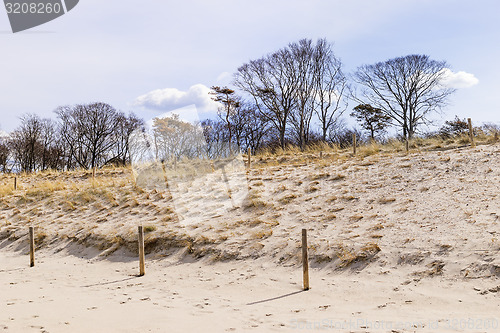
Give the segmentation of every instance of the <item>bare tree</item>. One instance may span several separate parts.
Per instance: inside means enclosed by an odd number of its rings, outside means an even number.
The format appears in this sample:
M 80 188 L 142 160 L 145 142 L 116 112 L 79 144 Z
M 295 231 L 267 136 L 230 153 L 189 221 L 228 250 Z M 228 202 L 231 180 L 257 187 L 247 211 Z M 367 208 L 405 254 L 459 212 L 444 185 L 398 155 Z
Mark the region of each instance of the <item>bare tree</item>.
M 154 139 L 157 152 L 158 160 L 168 161 L 174 158 L 179 159 L 184 158 L 202 158 L 206 153 L 206 143 L 204 139 L 202 127 L 197 124 L 192 124 L 188 122 L 181 120 L 177 114 L 173 114 L 171 117 L 157 118 L 154 119 L 153 130 Z
M 86 169 L 99 167 L 105 165 L 110 159 L 110 152 L 116 143 L 115 140 L 115 130 L 118 125 L 118 118 L 116 110 L 108 104 L 102 103 L 92 103 L 94 104 L 78 105 L 71 107 L 61 107 L 56 110 L 56 113 L 61 122 L 60 132 L 65 145 L 67 145 L 69 154 L 69 159 L 74 161 L 81 167 Z
M 365 65 L 358 68 L 353 77 L 360 87 L 361 96 L 353 96 L 356 100 L 364 104 L 368 103 L 375 107 L 380 109 L 391 118 L 394 124 L 400 127 L 404 138 L 409 139 L 413 136 L 419 124 L 426 122 L 428 114 L 438 110 L 445 105 L 449 96 L 454 90 L 443 86 L 442 81 L 446 74 L 447 62 L 431 60 L 428 55 L 409 55 L 404 57 L 400 57 L 371 65 Z
M 311 121 L 313 114 L 314 100 L 316 95 L 315 86 L 316 82 L 315 75 L 318 73 L 314 70 L 315 64 L 314 47 L 311 39 L 304 39 L 296 43 L 289 44 L 288 48 L 290 55 L 294 61 L 293 66 L 293 70 L 290 74 L 295 77 L 296 86 L 295 90 L 296 106 L 291 113 L 290 121 L 295 130 L 295 134 L 299 146 L 303 149 L 307 143 Z
M 21 117 L 21 123 L 19 127 L 11 133 L 10 147 L 11 147 L 13 153 L 13 157 L 19 171 L 26 172 L 33 172 L 37 170 L 40 164 L 40 156 L 43 149 L 42 142 L 42 120 L 39 116 L 32 114 L 28 114 Z
M 207 120 L 202 121 L 201 124 L 205 141 L 207 145 L 206 146 L 207 157 L 210 159 L 216 159 L 221 157 L 225 157 L 227 153 L 227 148 L 229 140 L 229 135 L 227 131 L 227 127 L 223 121 L 219 120 L 205 119 Z
M 254 100 L 255 105 L 261 114 L 273 123 L 279 134 L 279 140 L 281 148 L 285 148 L 285 138 L 288 120 L 291 112 L 296 105 L 296 100 L 297 78 L 295 74 L 295 70 L 294 61 L 289 49 L 283 49 L 257 60 L 250 61 L 239 68 L 235 78 L 235 85 L 244 92 L 249 94 Z
M 0 138 L 0 164 L 1 172 L 5 173 L 9 171 L 9 167 L 10 149 L 7 143 L 2 139 L 4 138 Z
M 328 43 L 326 39 L 319 39 L 316 45 L 314 55 L 315 86 L 316 92 L 315 105 L 314 110 L 318 117 L 320 123 L 322 136 L 323 141 L 327 141 L 327 136 L 331 128 L 347 108 L 347 101 L 345 94 L 348 88 L 346 76 L 342 73 L 342 63 L 335 55 L 332 48 L 332 45 Z
M 113 162 L 119 165 L 124 166 L 131 163 L 130 146 L 130 142 L 132 134 L 136 131 L 144 127 L 145 123 L 143 119 L 138 118 L 135 114 L 131 113 L 128 116 L 121 112 L 118 112 L 116 116 L 117 118 L 117 125 L 114 132 L 114 139 L 115 143 L 113 151 L 114 151 L 112 158 L 108 162 Z
M 58 161 L 60 157 L 60 150 L 58 136 L 57 124 L 51 119 L 41 119 L 41 134 L 40 138 L 41 148 L 41 154 L 40 169 L 45 170 L 50 168 L 53 169 L 58 169 Z

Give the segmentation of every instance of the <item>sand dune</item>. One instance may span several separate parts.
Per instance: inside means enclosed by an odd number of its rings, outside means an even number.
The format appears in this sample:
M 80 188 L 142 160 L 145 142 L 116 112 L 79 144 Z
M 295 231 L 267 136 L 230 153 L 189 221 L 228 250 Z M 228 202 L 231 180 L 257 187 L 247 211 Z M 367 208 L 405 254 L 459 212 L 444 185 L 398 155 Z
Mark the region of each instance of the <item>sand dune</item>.
M 500 167 L 500 148 L 498 144 L 470 148 L 403 154 L 376 154 L 365 157 L 333 153 L 316 156 L 279 156 L 271 163 L 263 156 L 246 176 L 248 194 L 242 202 L 227 204 L 232 192 L 222 183 L 213 196 L 206 194 L 207 182 L 197 179 L 175 204 L 166 186 L 153 189 L 136 188 L 127 169 L 101 171 L 93 181 L 88 172 L 49 173 L 19 177 L 20 188 L 16 191 L 4 190 L 12 179 L 5 176 L 0 215 L 1 300 L 0 328 L 14 332 L 34 331 L 59 332 L 107 331 L 124 332 L 151 331 L 189 332 L 322 330 L 341 332 L 500 332 Z M 308 228 L 311 286 L 311 291 L 301 292 L 300 235 L 302 228 Z M 137 227 L 140 223 L 146 227 L 147 274 L 137 278 Z M 28 268 L 27 225 L 35 225 L 37 235 L 37 265 L 33 268 Z M 180 218 L 179 203 L 186 208 L 190 220 Z

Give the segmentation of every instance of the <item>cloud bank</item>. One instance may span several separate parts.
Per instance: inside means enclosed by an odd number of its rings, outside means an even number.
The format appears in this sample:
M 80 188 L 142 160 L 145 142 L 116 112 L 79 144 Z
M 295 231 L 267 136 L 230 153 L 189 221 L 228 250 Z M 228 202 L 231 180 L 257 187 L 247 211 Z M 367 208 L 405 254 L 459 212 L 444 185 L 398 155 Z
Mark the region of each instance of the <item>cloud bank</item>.
M 191 105 L 195 105 L 199 113 L 212 113 L 217 111 L 219 104 L 211 99 L 210 93 L 210 88 L 202 84 L 197 84 L 190 87 L 187 91 L 183 91 L 173 88 L 158 89 L 145 94 L 136 98 L 134 102 L 134 106 L 138 106 L 161 111 L 169 111 L 185 107 Z
M 468 88 L 476 85 L 480 82 L 473 74 L 462 71 L 455 73 L 446 67 L 443 71 L 444 73 L 444 78 L 442 82 L 443 85 L 448 88 L 458 89 L 463 88 Z

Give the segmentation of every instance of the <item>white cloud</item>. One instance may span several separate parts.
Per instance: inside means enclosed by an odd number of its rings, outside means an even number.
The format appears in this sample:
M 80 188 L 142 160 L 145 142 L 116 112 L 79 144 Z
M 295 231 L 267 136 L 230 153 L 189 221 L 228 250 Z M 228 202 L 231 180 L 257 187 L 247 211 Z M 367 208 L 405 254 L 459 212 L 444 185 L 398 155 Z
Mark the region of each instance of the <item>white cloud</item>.
M 207 113 L 216 112 L 219 104 L 211 99 L 210 88 L 202 84 L 197 84 L 190 87 L 187 91 L 183 91 L 173 88 L 158 89 L 138 97 L 134 102 L 134 106 L 141 106 L 146 108 L 164 111 L 170 111 L 191 105 L 195 105 L 199 113 Z
M 455 73 L 446 67 L 443 71 L 444 73 L 444 78 L 442 82 L 443 85 L 448 88 L 452 88 L 456 89 L 463 88 L 468 88 L 476 85 L 480 82 L 473 74 L 462 71 Z

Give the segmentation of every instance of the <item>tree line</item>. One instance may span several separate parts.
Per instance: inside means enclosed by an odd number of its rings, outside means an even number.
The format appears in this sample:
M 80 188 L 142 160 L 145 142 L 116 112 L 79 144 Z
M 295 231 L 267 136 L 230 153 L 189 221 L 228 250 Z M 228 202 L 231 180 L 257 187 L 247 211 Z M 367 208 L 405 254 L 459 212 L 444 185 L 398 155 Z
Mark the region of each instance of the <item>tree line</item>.
M 126 165 L 130 162 L 130 139 L 133 132 L 144 125 L 144 121 L 133 114 L 128 115 L 118 111 L 108 104 L 103 103 L 86 104 L 60 107 L 55 110 L 57 120 L 42 118 L 34 114 L 29 114 L 21 117 L 21 124 L 8 137 L 0 140 L 0 167 L 2 172 L 8 172 L 14 170 L 20 172 L 33 172 L 51 169 L 56 170 L 70 170 L 80 168 L 88 169 L 99 168 L 107 164 Z
M 409 55 L 359 67 L 353 73 L 345 74 L 342 63 L 333 50 L 333 45 L 325 39 L 316 40 L 303 39 L 262 57 L 243 64 L 236 71 L 231 87 L 212 86 L 210 94 L 213 100 L 219 103 L 218 118 L 202 120 L 200 124 L 187 125 L 178 118 L 155 119 L 151 133 L 154 143 L 155 159 L 163 159 L 200 156 L 210 158 L 222 157 L 233 150 L 245 151 L 249 148 L 254 152 L 266 147 L 285 148 L 289 143 L 304 148 L 319 141 L 344 147 L 351 144 L 352 133 L 374 140 L 381 137 L 389 125 L 396 128 L 401 139 L 409 140 L 417 133 L 420 126 L 428 121 L 428 116 L 444 107 L 454 90 L 444 85 L 448 66 L 447 62 L 432 60 L 428 55 Z M 25 172 L 43 171 L 49 169 L 62 170 L 98 168 L 108 164 L 125 165 L 131 163 L 131 142 L 136 132 L 145 133 L 145 121 L 133 114 L 126 114 L 105 103 L 94 103 L 60 107 L 55 110 L 56 120 L 42 118 L 33 114 L 22 116 L 20 125 L 6 138 L 0 139 L 0 170 L 6 172 L 13 170 Z M 359 123 L 362 130 L 348 128 L 342 117 L 351 100 L 358 104 L 350 113 Z
M 428 122 L 428 116 L 444 107 L 454 90 L 444 85 L 448 64 L 444 61 L 431 60 L 428 55 L 410 55 L 359 67 L 354 73 L 344 74 L 342 63 L 333 50 L 333 45 L 325 39 L 320 39 L 315 42 L 309 39 L 303 39 L 258 59 L 250 61 L 240 66 L 234 75 L 233 88 L 212 86 L 213 99 L 222 105 L 219 110 L 219 124 L 210 124 L 225 131 L 226 141 L 235 142 L 240 147 L 251 147 L 254 151 L 263 145 L 284 147 L 291 143 L 303 148 L 307 145 L 319 141 L 341 145 L 347 144 L 355 129 L 347 129 L 341 117 L 347 108 L 350 100 L 359 104 L 350 112 L 373 141 L 391 126 L 397 128 L 402 139 L 409 140 L 416 134 L 419 126 Z M 255 140 L 250 137 L 253 133 L 244 125 L 249 114 L 258 121 L 264 133 Z

